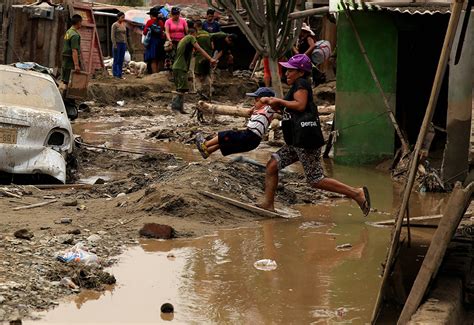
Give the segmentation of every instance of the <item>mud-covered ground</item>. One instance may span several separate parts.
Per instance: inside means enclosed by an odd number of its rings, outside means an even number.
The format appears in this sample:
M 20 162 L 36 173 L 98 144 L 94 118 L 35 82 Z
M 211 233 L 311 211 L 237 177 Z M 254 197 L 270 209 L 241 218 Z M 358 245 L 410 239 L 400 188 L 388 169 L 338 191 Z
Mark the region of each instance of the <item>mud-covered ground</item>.
M 190 114 L 174 114 L 167 108 L 172 95 L 172 86 L 165 73 L 140 79 L 129 77 L 124 81 L 104 79 L 94 82 L 90 88 L 89 107 L 74 124 L 75 131 L 81 133 L 82 141 L 98 147 L 103 145 L 130 152 L 105 150 L 84 145 L 78 146 L 75 151 L 75 163 L 71 164 L 70 183 L 105 174 L 110 176 L 92 185 L 69 186 L 47 189 L 30 186 L 1 186 L 0 192 L 0 322 L 26 317 L 34 317 L 34 312 L 54 307 L 62 297 L 76 293 L 85 288 L 100 290 L 116 281 L 102 270 L 114 262 L 114 258 L 128 246 L 138 244 L 140 227 L 149 222 L 168 225 L 174 228 L 176 237 L 201 236 L 222 228 L 252 225 L 263 217 L 202 195 L 199 191 L 208 191 L 230 197 L 253 205 L 263 193 L 264 169 L 252 163 L 223 159 L 218 152 L 212 160 L 199 159 L 193 146 L 193 137 L 198 130 L 209 136 L 219 130 L 244 127 L 244 118 L 218 117 L 216 122 L 207 117 L 201 123 L 192 114 L 199 97 L 191 94 L 186 96 L 186 109 Z M 288 207 L 295 204 L 319 202 L 335 198 L 306 186 L 302 173 L 290 171 L 282 174 L 277 194 L 277 207 Z M 244 92 L 256 90 L 256 83 L 248 80 L 223 78 L 215 84 L 215 101 L 231 105 L 242 105 L 245 101 Z M 99 257 L 99 265 L 95 267 L 76 263 L 62 263 L 55 257 L 78 243 L 82 244 Z M 153 150 L 151 145 L 165 142 L 180 144 L 181 153 Z M 321 87 L 319 102 L 331 105 L 331 90 L 335 85 Z M 265 141 L 258 150 L 260 155 L 269 155 L 276 149 Z M 43 206 L 27 209 L 14 209 L 37 203 L 49 203 Z M 101 124 L 101 133 L 88 130 Z M 192 154 L 194 158 L 183 157 L 183 152 Z M 23 236 L 16 232 L 23 229 Z

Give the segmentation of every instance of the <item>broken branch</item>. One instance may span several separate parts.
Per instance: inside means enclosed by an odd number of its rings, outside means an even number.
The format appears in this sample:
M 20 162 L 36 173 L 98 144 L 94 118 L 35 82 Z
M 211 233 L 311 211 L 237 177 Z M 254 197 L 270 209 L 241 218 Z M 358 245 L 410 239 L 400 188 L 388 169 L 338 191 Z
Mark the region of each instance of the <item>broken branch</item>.
M 48 201 L 25 206 L 13 208 L 14 211 L 22 210 L 27 209 L 31 209 L 44 206 L 51 204 L 58 201 L 56 199 Z

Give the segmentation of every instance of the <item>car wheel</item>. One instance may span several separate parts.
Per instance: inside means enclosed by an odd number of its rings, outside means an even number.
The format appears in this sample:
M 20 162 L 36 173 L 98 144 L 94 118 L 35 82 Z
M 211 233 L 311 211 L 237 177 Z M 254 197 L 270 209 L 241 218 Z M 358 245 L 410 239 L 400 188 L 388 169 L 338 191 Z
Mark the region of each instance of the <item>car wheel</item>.
M 76 105 L 74 104 L 76 103 L 72 103 L 68 102 L 70 103 L 65 103 L 65 106 L 68 117 L 71 120 L 75 120 L 78 116 L 78 110 Z

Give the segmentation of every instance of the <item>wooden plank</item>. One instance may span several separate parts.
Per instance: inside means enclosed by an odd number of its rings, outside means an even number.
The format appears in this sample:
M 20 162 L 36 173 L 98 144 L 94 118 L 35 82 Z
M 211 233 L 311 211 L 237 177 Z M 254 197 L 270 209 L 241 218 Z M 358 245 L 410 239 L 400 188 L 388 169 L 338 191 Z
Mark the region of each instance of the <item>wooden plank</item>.
M 443 215 L 439 214 L 441 215 L 424 216 L 416 217 L 411 217 L 410 220 L 410 226 L 413 222 L 420 221 L 425 221 L 441 219 Z M 390 220 L 386 220 L 375 222 L 368 223 L 375 226 L 391 226 L 395 225 L 396 220 L 394 219 L 388 219 Z M 404 222 L 404 226 L 408 223 Z
M 457 183 L 447 203 L 444 214 L 440 221 L 437 229 L 432 239 L 425 258 L 407 299 L 401 314 L 398 320 L 397 324 L 407 324 L 412 316 L 416 311 L 420 304 L 431 281 L 435 277 L 442 262 L 447 248 L 462 218 L 472 199 L 471 197 L 474 187 L 474 183 L 472 183 L 464 190 L 459 182 Z
M 100 184 L 85 184 L 80 183 L 76 184 L 43 184 L 35 185 L 36 188 L 43 190 L 54 190 L 73 189 L 92 189 L 92 188 L 100 186 Z
M 54 203 L 58 201 L 59 200 L 55 199 L 49 201 L 33 204 L 25 206 L 17 207 L 13 209 L 15 211 L 27 209 L 31 209 L 48 205 Z
M 278 213 L 263 209 L 256 206 L 245 203 L 229 198 L 210 192 L 206 191 L 199 191 L 199 193 L 207 197 L 215 199 L 232 205 L 241 208 L 250 212 L 253 212 L 262 216 L 273 218 L 286 218 L 286 217 Z
M 429 221 L 441 219 L 444 216 L 441 214 L 437 215 L 424 216 L 414 217 L 410 217 L 410 225 L 419 222 Z M 385 220 L 376 222 L 372 222 L 368 223 L 368 224 L 376 226 L 391 226 L 395 224 L 396 220 L 394 219 L 388 219 L 390 220 Z M 464 218 L 472 217 L 472 213 L 467 212 L 464 216 Z M 404 222 L 403 225 L 407 224 L 408 223 Z

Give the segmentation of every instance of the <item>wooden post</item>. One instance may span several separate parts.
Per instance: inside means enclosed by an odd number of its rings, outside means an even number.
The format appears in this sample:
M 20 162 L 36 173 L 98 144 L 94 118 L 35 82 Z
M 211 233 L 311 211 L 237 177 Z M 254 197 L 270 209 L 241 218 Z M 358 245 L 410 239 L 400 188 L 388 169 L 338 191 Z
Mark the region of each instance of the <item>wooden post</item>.
M 371 323 L 375 323 L 378 317 L 383 298 L 386 285 L 394 260 L 395 254 L 397 250 L 405 211 L 409 203 L 410 196 L 418 167 L 420 151 L 426 136 L 427 131 L 432 119 L 434 111 L 438 98 L 454 38 L 459 22 L 464 0 L 453 0 L 452 11 L 439 61 L 433 85 L 431 94 L 417 140 L 411 161 L 409 167 L 409 174 L 405 185 L 402 202 L 398 210 L 397 217 L 396 227 L 392 237 L 392 241 L 389 250 L 383 276 L 381 287 L 373 311 Z
M 471 197 L 474 189 L 474 183 L 471 183 L 466 189 L 462 189 L 461 183 L 457 183 L 455 188 L 452 193 L 446 206 L 444 214 L 440 221 L 437 229 L 432 239 L 426 255 L 423 261 L 422 265 L 399 318 L 397 324 L 402 325 L 407 324 L 414 313 L 415 313 L 423 298 L 430 282 L 435 276 L 441 264 L 448 246 L 464 214 L 472 199 Z
M 278 59 L 274 59 L 270 57 L 269 58 L 268 57 L 269 61 L 270 70 L 271 74 L 272 86 L 276 94 L 276 97 L 281 98 L 283 98 L 283 91 L 280 74 L 279 75 Z

